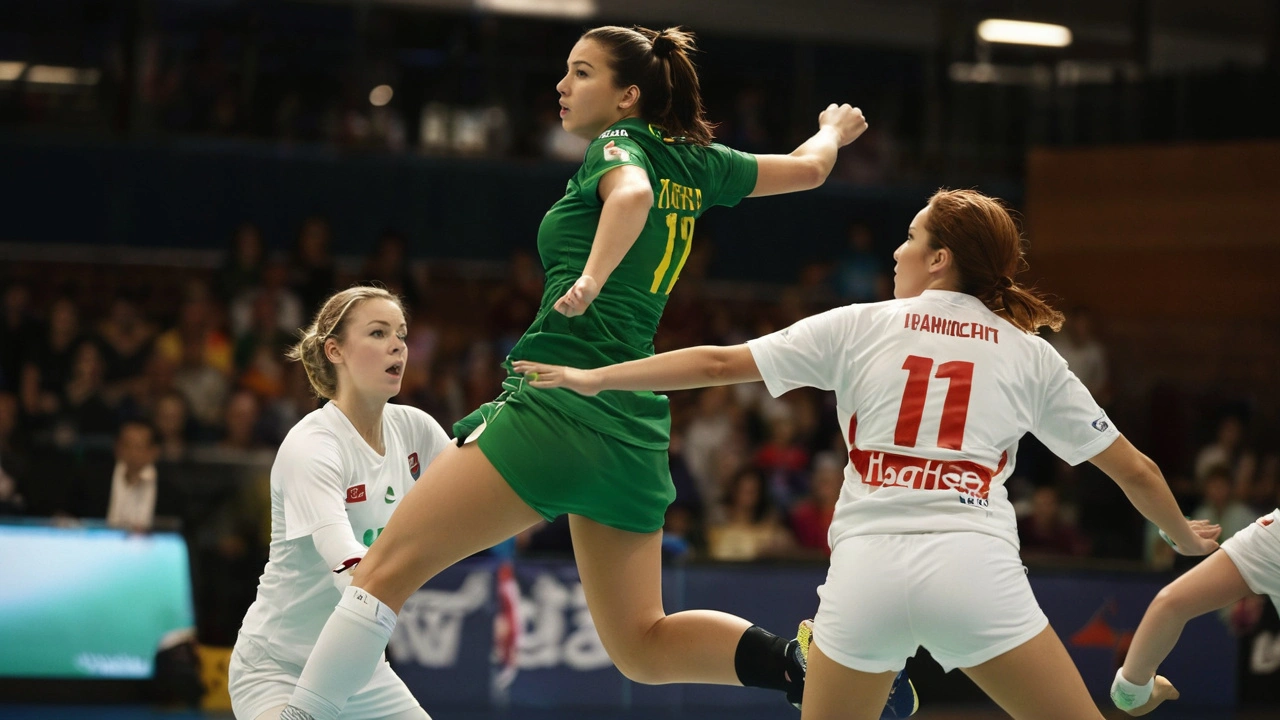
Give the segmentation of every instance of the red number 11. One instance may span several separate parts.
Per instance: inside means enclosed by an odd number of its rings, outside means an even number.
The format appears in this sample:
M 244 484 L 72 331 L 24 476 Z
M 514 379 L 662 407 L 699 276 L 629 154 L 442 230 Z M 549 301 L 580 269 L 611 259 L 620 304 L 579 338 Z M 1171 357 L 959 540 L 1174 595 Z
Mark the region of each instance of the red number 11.
M 968 410 L 974 364 L 966 361 L 949 361 L 938 366 L 936 377 L 950 381 L 944 402 L 938 437 L 938 447 L 957 450 L 961 449 Z M 917 441 L 934 359 L 911 355 L 907 358 L 902 367 L 909 372 L 903 396 L 894 438 L 894 444 L 903 447 L 915 447 Z

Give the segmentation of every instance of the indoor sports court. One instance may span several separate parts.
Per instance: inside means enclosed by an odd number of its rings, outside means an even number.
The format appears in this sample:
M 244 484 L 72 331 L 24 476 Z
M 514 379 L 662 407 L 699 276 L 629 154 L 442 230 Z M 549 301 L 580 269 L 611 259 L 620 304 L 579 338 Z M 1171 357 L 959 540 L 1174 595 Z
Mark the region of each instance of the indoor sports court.
M 0 649 L 0 719 L 278 719 L 494 720 L 802 717 L 784 699 L 818 663 L 805 717 L 872 717 L 900 668 L 883 716 L 933 719 L 1052 718 L 1086 706 L 1107 719 L 1176 687 L 1149 717 L 1176 720 L 1280 719 L 1280 382 L 1280 293 L 1272 275 L 1280 254 L 1280 130 L 1265 100 L 1280 93 L 1280 7 L 1266 0 L 849 0 L 12 0 L 0 25 Z M 796 635 L 800 621 L 818 617 L 814 645 Z

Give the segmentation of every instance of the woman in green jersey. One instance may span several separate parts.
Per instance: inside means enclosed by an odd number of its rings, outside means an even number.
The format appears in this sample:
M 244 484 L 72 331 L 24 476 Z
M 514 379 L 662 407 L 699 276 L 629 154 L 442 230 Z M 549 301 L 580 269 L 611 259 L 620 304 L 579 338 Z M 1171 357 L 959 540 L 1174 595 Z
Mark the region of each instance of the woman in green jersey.
M 546 289 L 539 312 L 509 356 L 503 394 L 454 426 L 460 446 L 445 451 L 428 467 L 353 574 L 353 585 L 330 619 L 307 664 L 285 718 L 334 718 L 350 693 L 362 686 L 387 642 L 400 606 L 427 580 L 455 562 L 497 544 L 538 522 L 568 513 L 580 577 L 594 624 L 612 660 L 628 678 L 648 684 L 683 682 L 755 685 L 783 690 L 798 702 L 803 671 L 783 640 L 731 614 L 698 610 L 665 615 L 661 595 L 661 531 L 665 509 L 675 497 L 667 460 L 670 421 L 666 397 L 646 392 L 614 392 L 586 398 L 566 390 L 527 392 L 509 361 L 528 360 L 580 367 L 596 367 L 649 356 L 663 307 L 689 254 L 697 218 L 710 206 L 735 206 L 742 198 L 800 191 L 823 184 L 839 151 L 868 127 L 859 109 L 833 104 L 819 115 L 817 133 L 788 155 L 748 155 L 711 142 L 713 129 L 704 117 L 690 33 L 602 26 L 584 34 L 568 56 L 566 76 L 558 83 L 563 128 L 590 141 L 583 164 L 538 228 L 538 247 L 546 273 Z

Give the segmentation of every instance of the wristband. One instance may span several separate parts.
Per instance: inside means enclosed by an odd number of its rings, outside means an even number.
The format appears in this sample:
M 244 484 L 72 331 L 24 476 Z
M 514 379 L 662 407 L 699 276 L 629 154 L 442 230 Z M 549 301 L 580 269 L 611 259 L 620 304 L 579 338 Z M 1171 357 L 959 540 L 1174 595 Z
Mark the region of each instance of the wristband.
M 1116 707 L 1122 710 L 1129 711 L 1145 705 L 1150 699 L 1154 686 L 1154 675 L 1144 685 L 1137 685 L 1125 679 L 1120 668 L 1117 672 L 1110 691 L 1111 698 Z

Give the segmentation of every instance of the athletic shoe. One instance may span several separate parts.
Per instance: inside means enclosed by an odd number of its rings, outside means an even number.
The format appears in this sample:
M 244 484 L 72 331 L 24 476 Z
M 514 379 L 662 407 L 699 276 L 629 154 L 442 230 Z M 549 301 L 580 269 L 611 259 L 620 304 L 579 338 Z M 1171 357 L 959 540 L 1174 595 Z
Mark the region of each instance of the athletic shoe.
M 799 679 L 787 693 L 787 698 L 797 709 L 801 709 L 804 681 L 804 675 L 807 671 L 807 659 L 812 638 L 812 620 L 805 620 L 799 624 L 796 637 L 787 644 L 787 654 L 793 665 L 799 669 Z M 896 720 L 912 716 L 917 712 L 919 705 L 917 693 L 904 668 L 894 679 L 889 696 L 881 715 L 881 720 Z

